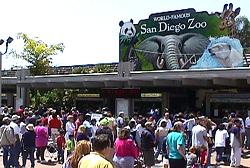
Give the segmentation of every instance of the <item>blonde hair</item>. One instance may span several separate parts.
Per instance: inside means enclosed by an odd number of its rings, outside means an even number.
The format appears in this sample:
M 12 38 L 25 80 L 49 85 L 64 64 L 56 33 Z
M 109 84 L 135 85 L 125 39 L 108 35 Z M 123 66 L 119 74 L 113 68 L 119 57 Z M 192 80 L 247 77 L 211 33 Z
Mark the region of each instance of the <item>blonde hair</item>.
M 183 128 L 183 123 L 180 121 L 178 121 L 174 123 L 173 130 L 175 131 L 179 131 L 182 126 Z
M 196 148 L 193 146 L 189 148 L 189 152 L 194 153 L 196 152 Z
M 119 139 L 128 139 L 130 135 L 130 130 L 126 128 L 122 128 L 122 129 L 119 134 Z
M 86 131 L 86 129 L 84 125 L 80 125 L 77 131 L 77 132 L 81 133 L 85 133 Z
M 82 157 L 83 156 L 89 154 L 91 150 L 91 144 L 90 142 L 85 140 L 82 140 L 78 142 L 76 147 L 69 161 L 70 164 L 72 168 L 78 168 L 78 164 Z

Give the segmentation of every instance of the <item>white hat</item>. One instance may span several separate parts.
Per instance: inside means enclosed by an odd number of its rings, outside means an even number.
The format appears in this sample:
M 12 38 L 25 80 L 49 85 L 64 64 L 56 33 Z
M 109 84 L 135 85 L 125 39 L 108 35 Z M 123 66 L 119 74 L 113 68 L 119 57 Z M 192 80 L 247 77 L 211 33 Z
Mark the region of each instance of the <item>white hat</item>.
M 124 114 L 124 113 L 125 112 L 121 111 L 120 110 L 119 115 Z
M 26 127 L 27 130 L 32 131 L 34 130 L 34 125 L 32 124 L 28 124 Z
M 11 118 L 12 121 L 14 121 L 20 118 L 21 117 L 17 115 L 13 115 Z
M 12 120 L 8 117 L 4 117 L 3 120 L 3 122 L 10 121 Z

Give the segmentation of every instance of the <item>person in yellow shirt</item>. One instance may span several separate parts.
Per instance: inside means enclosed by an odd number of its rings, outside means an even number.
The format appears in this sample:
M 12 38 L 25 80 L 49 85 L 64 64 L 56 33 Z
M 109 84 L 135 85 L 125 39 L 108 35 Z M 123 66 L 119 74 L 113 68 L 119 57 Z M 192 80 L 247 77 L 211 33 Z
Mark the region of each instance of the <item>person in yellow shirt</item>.
M 101 134 L 94 137 L 92 143 L 92 148 L 93 152 L 90 152 L 90 154 L 83 156 L 78 165 L 78 168 L 114 168 L 113 165 L 105 158 L 108 158 L 111 153 L 111 149 L 110 145 L 111 145 L 109 138 L 107 134 Z

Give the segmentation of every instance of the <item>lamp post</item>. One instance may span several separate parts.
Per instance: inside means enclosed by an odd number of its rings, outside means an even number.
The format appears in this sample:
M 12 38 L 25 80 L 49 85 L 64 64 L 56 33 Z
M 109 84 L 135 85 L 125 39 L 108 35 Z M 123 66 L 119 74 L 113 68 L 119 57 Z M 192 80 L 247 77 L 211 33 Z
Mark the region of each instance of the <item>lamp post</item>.
M 2 105 L 2 56 L 7 53 L 8 49 L 8 45 L 13 41 L 13 38 L 12 37 L 8 37 L 8 39 L 6 41 L 6 48 L 4 53 L 0 52 L 0 81 L 1 79 L 0 84 L 0 109 Z M 4 42 L 4 40 L 2 39 L 0 39 L 0 44 L 1 46 Z

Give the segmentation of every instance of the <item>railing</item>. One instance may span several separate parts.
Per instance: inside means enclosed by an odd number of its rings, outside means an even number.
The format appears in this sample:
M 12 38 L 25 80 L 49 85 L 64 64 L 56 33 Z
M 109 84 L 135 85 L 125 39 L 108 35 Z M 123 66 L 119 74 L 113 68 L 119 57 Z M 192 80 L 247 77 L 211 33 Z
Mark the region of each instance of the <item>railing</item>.
M 90 70 L 93 69 L 97 68 L 99 66 L 105 66 L 111 69 L 113 70 L 111 71 L 117 72 L 118 70 L 118 63 L 108 63 L 104 64 L 94 64 L 80 65 L 68 66 L 64 66 L 52 67 L 47 75 L 52 75 L 67 74 L 71 74 L 78 70 L 79 69 L 85 68 Z M 5 77 L 16 77 L 16 72 L 21 69 L 11 69 L 9 70 L 2 70 L 2 76 Z
M 250 67 L 250 54 L 248 53 L 246 54 L 244 54 L 244 59 L 243 66 L 246 67 Z

